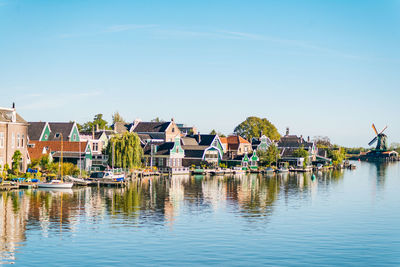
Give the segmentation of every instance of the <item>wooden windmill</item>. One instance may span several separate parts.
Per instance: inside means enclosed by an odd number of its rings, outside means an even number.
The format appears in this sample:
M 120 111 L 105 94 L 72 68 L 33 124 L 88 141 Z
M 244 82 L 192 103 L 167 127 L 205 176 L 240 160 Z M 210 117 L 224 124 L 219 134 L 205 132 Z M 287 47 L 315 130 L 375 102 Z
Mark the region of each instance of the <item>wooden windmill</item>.
M 374 124 L 372 124 L 372 127 L 376 135 L 368 144 L 370 146 L 377 142 L 376 150 L 382 150 L 386 151 L 387 149 L 387 136 L 383 133 L 387 128 L 387 126 L 385 126 L 383 130 L 379 133 L 378 132 Z

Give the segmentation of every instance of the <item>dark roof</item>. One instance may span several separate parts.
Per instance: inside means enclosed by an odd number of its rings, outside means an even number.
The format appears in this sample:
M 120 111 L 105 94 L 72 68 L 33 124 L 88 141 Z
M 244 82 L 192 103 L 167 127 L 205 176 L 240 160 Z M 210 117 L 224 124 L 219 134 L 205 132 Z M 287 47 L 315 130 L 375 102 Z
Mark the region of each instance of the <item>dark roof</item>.
M 187 136 L 187 137 L 195 139 L 199 145 L 204 146 L 208 146 L 212 145 L 213 140 L 215 139 L 216 135 L 204 134 L 196 134 L 198 135 L 193 135 Z M 200 139 L 199 137 L 200 135 Z
M 74 125 L 74 122 L 50 122 L 49 124 L 51 132 L 50 136 L 49 137 L 49 141 L 56 140 L 60 140 L 60 137 L 56 137 L 57 134 L 61 133 L 64 141 L 68 141 L 69 140 L 69 136 L 71 132 Z
M 159 145 L 157 145 L 157 153 L 156 151 L 155 155 L 168 155 L 170 154 L 170 150 L 174 147 L 174 142 L 166 142 Z M 149 145 L 147 145 L 144 150 L 144 154 L 146 155 L 150 155 L 151 151 L 151 146 Z
M 133 132 L 140 133 L 156 133 L 154 132 L 163 133 L 167 129 L 171 122 L 139 122 L 135 128 L 134 127 Z
M 302 137 L 298 137 L 295 135 L 286 135 L 281 138 L 278 143 L 278 147 L 285 147 L 298 148 L 302 146 L 307 147 L 313 146 L 313 143 L 311 142 L 306 142 Z
M 181 147 L 184 149 L 185 153 L 185 158 L 202 158 L 204 151 L 210 146 L 190 145 L 185 145 Z
M 30 140 L 39 140 L 43 131 L 43 129 L 46 123 L 44 122 L 29 122 L 28 129 L 28 135 Z

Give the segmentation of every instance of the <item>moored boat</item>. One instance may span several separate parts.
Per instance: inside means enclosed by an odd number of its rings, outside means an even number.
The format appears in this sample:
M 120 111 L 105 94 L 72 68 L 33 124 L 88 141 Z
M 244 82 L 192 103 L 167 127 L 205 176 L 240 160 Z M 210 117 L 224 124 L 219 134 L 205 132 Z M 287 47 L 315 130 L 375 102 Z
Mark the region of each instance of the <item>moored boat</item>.
M 106 171 L 102 172 L 95 172 L 91 173 L 89 180 L 100 180 L 109 181 L 120 182 L 124 181 L 124 174 L 115 174 L 111 171 Z
M 67 183 L 60 180 L 52 180 L 51 182 L 45 183 L 38 183 L 38 188 L 45 188 L 62 189 L 71 189 L 73 185 L 73 183 L 71 183 L 67 182 Z

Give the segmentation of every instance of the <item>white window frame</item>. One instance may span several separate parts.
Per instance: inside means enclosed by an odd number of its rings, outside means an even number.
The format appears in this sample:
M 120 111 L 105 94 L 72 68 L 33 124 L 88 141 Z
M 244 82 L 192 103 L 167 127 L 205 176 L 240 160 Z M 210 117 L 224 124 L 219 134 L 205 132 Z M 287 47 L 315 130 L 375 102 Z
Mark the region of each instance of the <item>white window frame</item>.
M 12 133 L 11 144 L 11 148 L 15 148 L 15 135 L 16 134 Z

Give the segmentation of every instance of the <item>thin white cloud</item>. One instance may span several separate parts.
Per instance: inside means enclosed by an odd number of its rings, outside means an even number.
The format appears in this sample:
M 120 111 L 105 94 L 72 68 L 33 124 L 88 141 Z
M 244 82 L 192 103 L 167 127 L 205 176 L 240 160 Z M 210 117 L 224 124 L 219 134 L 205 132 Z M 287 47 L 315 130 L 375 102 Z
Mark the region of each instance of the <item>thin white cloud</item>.
M 139 29 L 143 29 L 154 28 L 158 27 L 158 25 L 152 24 L 123 24 L 121 25 L 114 25 L 109 27 L 104 31 L 107 32 L 120 32 L 134 30 Z
M 50 94 L 39 98 L 40 95 L 36 95 L 32 94 L 30 99 L 21 99 L 21 104 L 18 109 L 27 111 L 32 110 L 51 110 L 65 108 L 73 103 L 75 104 L 80 102 L 85 101 L 89 98 L 103 94 L 101 91 L 89 91 L 87 92 L 79 92 L 71 94 Z

